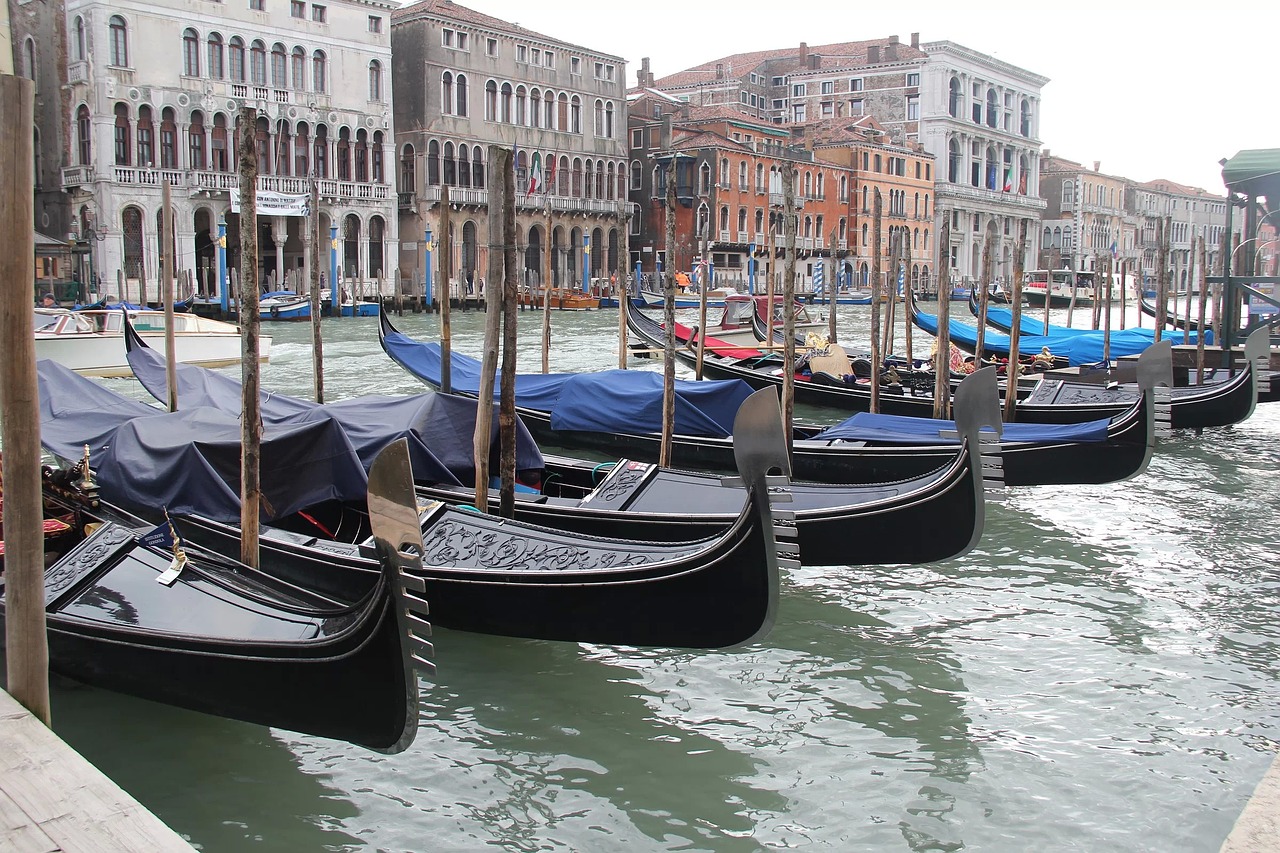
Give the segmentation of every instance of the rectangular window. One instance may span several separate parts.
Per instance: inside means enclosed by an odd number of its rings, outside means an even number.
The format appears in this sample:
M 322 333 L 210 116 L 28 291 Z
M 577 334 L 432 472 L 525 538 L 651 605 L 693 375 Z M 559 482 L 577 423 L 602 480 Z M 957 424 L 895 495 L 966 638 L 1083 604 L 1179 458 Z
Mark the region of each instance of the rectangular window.
M 498 57 L 498 41 L 494 38 L 488 38 L 486 44 L 486 54 L 491 57 Z
M 793 84 L 792 89 L 792 97 L 804 97 L 806 93 L 806 84 L 803 83 L 799 84 Z
M 906 119 L 909 121 L 915 121 L 919 120 L 919 95 L 912 95 L 907 97 L 906 102 Z
M 759 80 L 758 75 L 754 73 L 750 73 L 750 82 L 753 84 L 757 84 Z
M 372 15 L 368 17 L 368 31 L 372 33 L 382 33 L 382 19 L 380 16 Z
M 290 5 L 290 9 L 291 17 L 304 20 L 306 7 L 304 0 L 291 0 Z
M 545 67 L 555 69 L 555 54 L 551 51 L 544 51 L 543 59 Z
M 516 62 L 527 63 L 528 61 L 528 48 L 524 45 L 517 45 L 516 50 Z
M 906 85 L 909 87 L 918 87 L 920 84 L 920 77 L 919 73 L 910 73 L 906 75 Z
M 311 8 L 312 16 L 311 14 L 312 22 L 325 23 L 327 14 L 326 6 L 313 4 Z
M 461 51 L 469 51 L 469 34 L 462 32 L 457 32 L 457 48 Z
M 530 61 L 534 65 L 541 65 L 542 53 L 540 49 L 532 49 Z
M 643 148 L 643 129 L 634 129 L 632 132 L 632 137 L 631 146 L 635 149 Z
M 823 102 L 821 105 L 821 115 L 824 117 L 829 117 L 833 116 L 833 104 L 830 102 Z
M 265 0 L 249 0 L 249 9 L 257 11 L 265 11 Z
M 451 29 L 442 29 L 442 45 L 446 47 L 454 47 L 454 38 L 455 32 Z
M 849 92 L 856 92 L 863 91 L 864 83 L 862 78 L 851 78 L 849 81 Z
M 604 64 L 601 62 L 595 62 L 594 65 L 594 77 L 597 79 L 603 79 L 604 75 Z
M 611 65 L 605 65 L 605 79 L 612 82 L 615 77 L 615 66 Z
M 800 104 L 793 107 L 793 121 L 800 124 L 806 120 L 806 114 L 805 105 Z
M 780 86 L 784 85 L 784 77 L 778 76 L 772 77 L 771 85 L 776 86 Z
M 860 99 L 853 99 L 849 101 L 849 112 L 851 116 L 858 116 L 864 114 L 864 101 Z
M 832 94 L 834 91 L 834 81 L 823 81 L 821 84 L 821 94 Z
M 784 99 L 773 99 L 772 104 L 772 109 L 782 109 L 784 106 Z
M 743 90 L 740 94 L 740 102 L 744 104 L 748 103 L 749 98 L 748 97 L 748 93 Z
M 571 57 L 570 64 L 570 74 L 581 75 L 581 57 Z
M 753 107 L 759 107 L 758 99 L 757 95 L 751 93 L 750 98 L 750 105 Z

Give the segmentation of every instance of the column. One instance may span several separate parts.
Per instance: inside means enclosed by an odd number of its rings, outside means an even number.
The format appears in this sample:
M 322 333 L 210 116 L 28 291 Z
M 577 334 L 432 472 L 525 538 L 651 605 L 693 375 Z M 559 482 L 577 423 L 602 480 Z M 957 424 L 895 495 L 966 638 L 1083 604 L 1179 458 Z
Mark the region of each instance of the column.
M 287 239 L 288 230 L 286 218 L 277 216 L 272 218 L 271 229 L 271 234 L 275 247 L 275 275 L 276 289 L 283 289 L 285 285 L 284 250 L 284 244 Z

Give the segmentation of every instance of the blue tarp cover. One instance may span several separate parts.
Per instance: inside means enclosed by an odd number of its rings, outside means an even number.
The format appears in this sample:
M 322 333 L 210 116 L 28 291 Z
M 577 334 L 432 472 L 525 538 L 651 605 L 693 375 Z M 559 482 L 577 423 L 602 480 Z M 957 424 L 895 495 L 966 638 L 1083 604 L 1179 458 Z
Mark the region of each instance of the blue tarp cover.
M 477 405 L 475 401 L 430 392 L 406 397 L 366 396 L 320 405 L 310 401 L 264 391 L 260 395 L 263 423 L 301 423 L 328 418 L 336 420 L 346 432 L 367 470 L 382 448 L 401 437 L 407 438 L 415 481 L 426 483 L 466 485 L 474 484 L 474 459 L 473 442 Z M 231 376 L 193 365 L 177 365 L 178 398 L 180 406 L 208 406 L 238 417 L 242 404 L 242 383 Z M 164 357 L 159 352 L 133 340 L 127 356 L 131 369 L 144 387 L 159 400 L 168 399 Z M 524 424 L 517 419 L 516 470 L 538 470 L 545 466 L 540 450 Z M 495 411 L 492 427 L 492 464 L 496 465 L 501 442 Z
M 164 506 L 174 513 L 194 513 L 232 524 L 240 520 L 241 425 L 238 416 L 205 407 L 194 407 L 170 414 L 127 399 L 49 360 L 38 363 L 43 447 L 62 458 L 79 459 L 84 443 L 91 443 L 91 465 L 97 473 L 104 499 L 148 516 Z M 303 424 L 264 424 L 261 449 L 262 520 L 268 521 L 327 500 L 363 501 L 367 492 L 366 473 L 348 437 L 335 418 L 317 417 Z
M 516 377 L 516 406 L 549 414 L 554 430 L 568 430 L 646 433 L 662 431 L 662 375 L 649 371 L 611 370 L 595 373 L 521 374 Z M 675 433 L 717 437 L 730 437 L 737 408 L 753 391 L 743 380 L 709 381 L 676 380 Z M 436 387 L 440 386 L 441 350 L 438 344 L 415 341 L 396 331 L 384 335 L 384 346 L 391 358 L 423 381 Z M 472 357 L 451 352 L 451 381 L 454 391 L 474 395 L 479 393 L 481 363 Z M 500 370 L 494 386 L 495 401 L 500 396 Z
M 868 413 L 861 412 L 813 437 L 817 440 L 880 441 L 903 444 L 925 444 L 958 443 L 958 438 L 941 438 L 941 431 L 956 431 L 955 421 Z M 1108 418 L 1074 424 L 1007 423 L 1003 425 L 1002 442 L 1101 442 L 1107 440 Z
M 1067 358 L 1072 366 L 1094 364 L 1103 361 L 1104 333 L 1097 330 L 1079 330 L 1060 327 L 1061 331 L 1054 332 L 1052 326 L 1050 335 L 1019 335 L 1019 351 L 1021 355 L 1036 355 L 1046 346 L 1053 355 Z M 1153 343 L 1153 333 L 1149 330 L 1139 329 L 1111 330 L 1110 355 L 1112 359 L 1141 353 Z M 952 342 L 963 348 L 973 349 L 977 342 L 977 329 L 975 325 L 950 318 L 949 327 Z M 1009 335 L 988 329 L 983 336 L 986 350 L 1007 356 L 1010 344 Z M 918 311 L 916 324 L 929 333 L 936 335 L 938 328 L 937 316 Z M 1193 332 L 1190 339 L 1194 343 L 1198 336 Z

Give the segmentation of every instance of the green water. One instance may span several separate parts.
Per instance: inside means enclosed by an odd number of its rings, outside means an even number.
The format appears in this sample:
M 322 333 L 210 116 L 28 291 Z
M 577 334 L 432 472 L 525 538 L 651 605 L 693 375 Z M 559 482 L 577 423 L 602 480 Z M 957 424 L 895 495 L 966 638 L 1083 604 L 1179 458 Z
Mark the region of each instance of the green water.
M 1271 403 L 1238 428 L 1180 435 L 1160 446 L 1149 473 L 1111 486 L 1014 490 L 992 506 L 979 548 L 959 560 L 918 567 L 858 567 L 858 542 L 849 542 L 849 567 L 804 568 L 785 576 L 778 625 L 765 642 L 726 653 L 687 653 L 514 640 L 439 630 L 435 638 L 438 674 L 425 682 L 418 739 L 407 752 L 389 758 L 337 743 L 199 715 L 91 689 L 58 685 L 53 706 L 57 732 L 203 850 L 591 851 L 803 849 L 849 851 L 1216 851 L 1271 760 L 1280 721 L 1277 657 L 1279 627 L 1280 409 Z M 378 349 L 375 320 L 325 320 L 326 384 L 330 398 L 421 390 Z M 616 311 L 554 315 L 553 370 L 616 367 Z M 265 386 L 305 395 L 310 387 L 309 325 L 277 325 Z M 539 315 L 521 316 L 521 369 L 539 369 Z M 455 347 L 477 356 L 484 315 L 454 315 Z M 866 308 L 841 308 L 841 338 L 851 348 L 867 334 Z M 436 317 L 407 315 L 394 322 L 414 337 L 436 335 Z M 107 386 L 143 396 L 131 380 L 106 380 Z

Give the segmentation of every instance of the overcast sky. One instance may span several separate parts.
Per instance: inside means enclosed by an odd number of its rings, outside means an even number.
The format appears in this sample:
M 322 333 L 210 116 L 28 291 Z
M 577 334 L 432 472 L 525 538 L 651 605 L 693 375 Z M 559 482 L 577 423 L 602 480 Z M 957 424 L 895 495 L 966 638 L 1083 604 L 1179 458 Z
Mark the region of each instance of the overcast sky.
M 1165 178 L 1223 194 L 1219 160 L 1242 149 L 1280 147 L 1280 105 L 1275 98 L 1277 69 L 1274 39 L 1280 28 L 1280 13 L 1272 0 L 1156 3 L 1127 0 L 1062 2 L 941 2 L 937 0 L 860 4 L 822 0 L 792 0 L 788 2 L 653 0 L 640 4 L 614 4 L 591 0 L 555 0 L 546 4 L 512 0 L 458 0 L 461 4 L 562 40 L 620 56 L 627 60 L 628 86 L 634 86 L 641 57 L 648 56 L 657 78 L 728 54 L 798 45 L 802 40 L 812 45 L 899 35 L 904 44 L 917 31 L 923 41 L 950 40 L 1051 78 L 1042 91 L 1041 145 L 1056 154 L 1087 164 L 1100 160 L 1102 172 L 1142 181 Z

